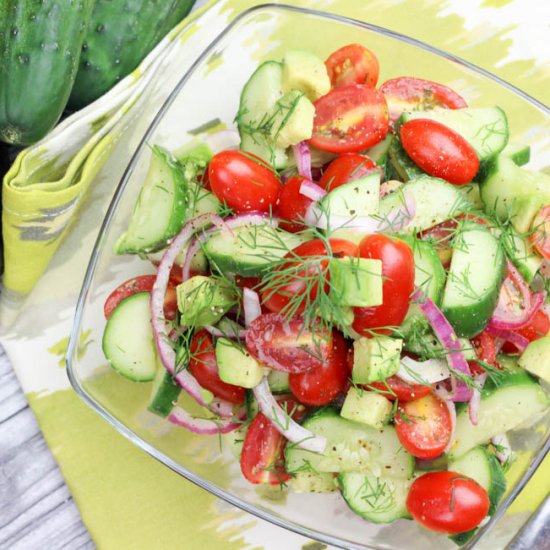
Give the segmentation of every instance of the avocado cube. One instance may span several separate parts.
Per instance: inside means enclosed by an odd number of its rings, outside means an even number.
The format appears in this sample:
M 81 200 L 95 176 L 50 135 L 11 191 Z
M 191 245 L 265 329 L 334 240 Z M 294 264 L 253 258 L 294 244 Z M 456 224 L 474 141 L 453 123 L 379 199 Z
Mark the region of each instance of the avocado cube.
M 309 100 L 314 101 L 329 92 L 331 85 L 330 80 L 325 65 L 321 59 L 310 52 L 303 50 L 290 50 L 286 52 L 283 61 L 283 70 L 282 81 L 284 91 L 288 91 L 297 90 L 306 94 Z
M 393 407 L 391 401 L 379 393 L 364 390 L 353 387 L 349 390 L 340 413 L 343 418 L 364 424 L 381 430 L 390 418 Z
M 231 340 L 227 338 L 218 338 L 215 348 L 216 359 L 218 366 L 218 373 L 221 380 L 229 384 L 246 388 L 252 388 L 258 385 L 262 380 L 266 373 L 266 369 L 250 355 L 248 351 L 239 342 Z
M 315 109 L 312 103 L 302 92 L 296 91 L 291 91 L 286 94 L 276 102 L 273 110 L 271 131 L 276 147 L 285 149 L 290 146 L 311 138 L 313 131 L 313 124 Z
M 347 258 L 334 258 L 330 260 L 331 301 L 339 305 L 346 306 L 367 307 L 379 305 L 383 302 L 382 287 L 383 283 L 382 272 L 382 262 L 378 259 L 370 259 L 345 257 Z
M 520 366 L 530 373 L 540 378 L 550 384 L 550 335 L 531 342 L 524 351 L 519 358 L 518 363 Z
M 400 358 L 403 341 L 400 339 L 377 335 L 371 338 L 362 337 L 354 342 L 354 359 L 352 373 L 352 379 L 354 383 L 361 384 L 366 384 L 383 380 L 397 373 L 400 367 Z
M 178 308 L 181 314 L 181 323 L 184 325 L 190 325 L 195 327 L 216 324 L 221 318 L 237 301 L 237 297 L 233 290 L 226 284 L 222 282 L 206 276 L 197 275 L 181 283 L 177 288 L 177 296 Z

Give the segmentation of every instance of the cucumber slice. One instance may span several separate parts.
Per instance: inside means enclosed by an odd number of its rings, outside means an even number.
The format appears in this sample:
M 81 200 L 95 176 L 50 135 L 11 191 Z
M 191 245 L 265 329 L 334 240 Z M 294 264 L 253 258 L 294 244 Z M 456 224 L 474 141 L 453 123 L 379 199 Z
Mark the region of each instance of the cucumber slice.
M 493 236 L 487 227 L 473 222 L 464 222 L 453 240 L 453 254 L 450 268 L 442 300 L 442 310 L 459 336 L 470 338 L 482 331 L 487 324 L 493 312 L 497 302 L 500 288 L 505 272 L 505 258 L 498 240 Z
M 337 478 L 343 496 L 350 509 L 360 516 L 374 523 L 390 523 L 398 519 L 410 517 L 406 505 L 406 500 L 412 481 L 375 476 L 371 474 L 349 473 L 340 473 Z
M 397 127 L 403 123 L 415 119 L 430 119 L 440 123 L 450 128 L 459 134 L 472 145 L 476 152 L 481 164 L 494 157 L 504 149 L 507 144 L 509 134 L 507 118 L 503 110 L 498 107 L 487 107 L 485 108 L 468 108 L 453 110 L 411 111 L 403 113 L 398 122 Z
M 121 301 L 112 313 L 106 325 L 102 342 L 102 349 L 112 368 L 129 379 L 140 382 L 154 380 L 157 369 L 156 349 L 154 344 L 150 316 L 150 294 L 146 292 L 141 292 L 128 297 Z
M 399 139 L 395 136 L 391 142 L 388 151 L 388 157 L 395 173 L 401 181 L 407 182 L 412 179 L 425 175 L 425 173 L 408 155 L 403 148 Z
M 389 425 L 379 430 L 342 418 L 334 408 L 326 408 L 318 411 L 304 421 L 303 426 L 314 433 L 326 437 L 328 441 L 327 451 L 322 455 L 303 450 L 294 445 L 288 445 L 285 452 L 287 471 L 291 474 L 302 471 L 323 472 L 355 472 L 379 474 L 393 478 L 407 479 L 412 476 L 414 468 L 414 459 L 401 445 L 393 427 Z
M 268 384 L 272 392 L 281 393 L 288 392 L 290 391 L 289 382 L 289 373 L 281 371 L 271 370 L 269 373 L 267 378 Z
M 492 166 L 487 177 L 481 185 L 481 196 L 486 212 L 497 217 L 503 222 L 510 220 L 515 229 L 520 233 L 525 233 L 529 231 L 532 220 L 540 208 L 550 203 L 550 176 L 541 172 L 533 172 L 517 166 L 510 158 L 499 155 Z
M 472 449 L 462 456 L 448 464 L 448 470 L 462 474 L 474 480 L 487 491 L 490 501 L 490 506 L 488 515 L 492 515 L 506 490 L 506 480 L 501 466 L 495 455 L 491 453 L 484 447 L 479 446 Z
M 462 197 L 456 186 L 442 180 L 426 176 L 421 176 L 407 183 L 394 192 L 381 199 L 379 213 L 382 218 L 388 216 L 391 211 L 397 208 L 402 208 L 405 203 L 405 196 L 409 196 L 415 202 L 415 213 L 411 222 L 399 233 L 416 233 L 422 230 L 427 229 L 463 212 L 468 208 L 468 204 Z
M 501 376 L 498 385 L 489 380 L 483 389 L 478 414 L 478 423 L 474 426 L 469 419 L 468 408 L 464 407 L 457 415 L 457 421 L 454 444 L 449 455 L 449 460 L 455 460 L 476 446 L 486 444 L 494 436 L 512 429 L 527 421 L 536 419 L 538 415 L 550 406 L 550 400 L 548 396 L 538 383 L 529 375 L 522 371 L 514 371 Z
M 155 251 L 166 246 L 168 240 L 178 232 L 183 223 L 186 209 L 186 189 L 185 180 L 181 168 L 166 149 L 156 145 L 152 148 L 152 154 L 150 166 L 138 198 L 127 230 L 116 243 L 115 247 L 117 254 L 145 253 Z
M 506 147 L 502 150 L 501 154 L 511 159 L 516 165 L 521 166 L 527 164 L 530 160 L 530 155 L 531 151 L 530 146 L 513 142 L 509 142 Z
M 289 162 L 285 150 L 276 147 L 272 134 L 273 118 L 272 112 L 274 105 L 284 96 L 283 85 L 283 64 L 275 61 L 266 61 L 260 65 L 252 75 L 242 90 L 237 121 L 241 141 L 240 148 L 256 155 L 268 162 L 277 169 L 285 168 Z
M 393 136 L 390 132 L 382 141 L 381 141 L 366 151 L 365 154 L 379 166 L 385 166 L 390 146 L 393 140 Z
M 181 392 L 181 388 L 168 371 L 162 365 L 158 365 L 158 369 L 153 384 L 150 401 L 148 405 L 148 410 L 153 413 L 165 418 L 170 414 Z
M 307 492 L 320 493 L 335 492 L 338 487 L 336 479 L 331 473 L 325 473 L 307 472 L 306 471 L 294 473 L 289 483 L 294 492 L 303 493 Z
M 516 267 L 522 276 L 528 284 L 532 283 L 534 278 L 542 264 L 543 258 L 534 252 L 532 244 L 528 238 L 515 232 L 512 226 L 508 226 L 502 234 L 501 239 L 507 255 Z
M 232 232 L 220 232 L 209 239 L 203 248 L 210 262 L 222 272 L 230 272 L 245 276 L 260 276 L 269 265 L 285 256 L 291 250 L 305 241 L 305 237 L 278 229 L 266 224 L 245 226 L 233 229 Z

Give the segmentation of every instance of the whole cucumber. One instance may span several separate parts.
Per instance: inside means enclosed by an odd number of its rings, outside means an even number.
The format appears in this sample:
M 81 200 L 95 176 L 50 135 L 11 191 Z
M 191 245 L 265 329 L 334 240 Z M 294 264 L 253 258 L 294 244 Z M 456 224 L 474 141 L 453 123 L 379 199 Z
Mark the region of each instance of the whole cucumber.
M 67 102 L 76 75 L 81 49 L 95 0 L 0 0 L 0 140 L 11 144 L 28 145 L 39 140 L 53 127 L 60 117 Z
M 96 0 L 86 39 L 83 45 L 80 65 L 69 103 L 69 107 L 76 110 L 85 106 L 104 94 L 120 80 L 136 68 L 142 60 L 171 29 L 188 14 L 196 0 Z

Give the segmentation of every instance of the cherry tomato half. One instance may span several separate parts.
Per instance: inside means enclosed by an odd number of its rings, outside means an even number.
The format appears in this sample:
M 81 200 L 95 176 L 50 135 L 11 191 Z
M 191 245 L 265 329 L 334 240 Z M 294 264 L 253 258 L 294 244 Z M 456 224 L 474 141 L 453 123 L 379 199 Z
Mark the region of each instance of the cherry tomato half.
M 285 183 L 282 189 L 276 213 L 277 217 L 285 221 L 280 222 L 280 227 L 287 231 L 296 232 L 306 229 L 303 222 L 307 211 L 313 200 L 300 193 L 300 189 L 303 181 L 308 181 L 304 176 L 294 176 Z
M 302 404 L 313 406 L 322 406 L 331 402 L 342 392 L 347 388 L 349 373 L 347 362 L 348 345 L 344 337 L 338 331 L 332 331 L 333 342 L 328 361 L 320 367 L 304 373 L 289 375 L 289 384 L 291 392 Z
M 533 232 L 530 236 L 531 241 L 540 254 L 546 259 L 550 260 L 550 205 L 547 205 L 540 209 L 540 210 L 535 217 L 532 224 L 532 228 Z
M 225 150 L 215 155 L 211 160 L 209 166 L 209 181 L 213 192 L 220 201 L 224 202 L 237 213 L 241 213 L 250 211 L 267 212 L 274 210 L 282 187 L 281 183 L 274 169 L 262 159 L 248 152 L 232 150 Z
M 285 256 L 289 261 L 276 270 L 272 286 L 275 288 L 264 290 L 262 297 L 262 302 L 270 311 L 287 313 L 290 308 L 292 314 L 302 314 L 315 299 L 319 290 L 319 283 L 324 283 L 324 291 L 328 294 L 330 276 L 328 265 L 328 257 L 358 256 L 358 246 L 346 239 L 327 239 L 330 246 L 330 253 L 324 240 L 318 239 L 313 239 L 298 246 Z M 279 271 L 281 276 L 276 276 Z
M 392 401 L 397 399 L 401 402 L 408 402 L 425 396 L 431 393 L 431 387 L 426 385 L 418 384 L 410 384 L 395 375 L 388 378 L 384 381 L 370 383 L 364 387 L 367 389 L 373 389 L 381 393 L 387 398 Z
M 291 477 L 286 473 L 285 466 L 284 451 L 286 444 L 286 439 L 282 436 L 269 419 L 260 412 L 256 416 L 250 425 L 246 433 L 240 459 L 241 470 L 245 478 L 250 482 L 256 484 L 269 484 L 276 485 L 288 481 Z
M 415 479 L 409 491 L 406 503 L 407 508 L 412 517 L 423 526 L 434 531 L 450 534 L 455 534 L 468 531 L 478 526 L 488 513 L 490 502 L 487 492 L 474 480 L 456 472 L 448 471 L 441 471 L 427 473 Z
M 336 153 L 357 152 L 372 146 L 382 140 L 388 132 L 389 124 L 389 116 L 384 96 L 377 90 L 364 85 L 355 84 L 336 88 L 320 98 L 315 103 L 315 113 L 313 135 L 310 141 L 312 145 L 322 150 Z
M 414 256 L 409 246 L 402 241 L 393 240 L 381 234 L 367 235 L 359 244 L 360 256 L 366 258 L 380 259 L 382 263 L 383 287 L 383 302 L 380 306 L 366 307 L 354 307 L 354 315 L 353 328 L 360 334 L 368 336 L 373 332 L 380 334 L 392 334 L 394 327 L 399 326 L 403 321 L 408 311 L 409 305 L 409 300 L 414 288 Z
M 132 278 L 119 285 L 108 297 L 104 305 L 104 316 L 108 320 L 114 310 L 123 299 L 140 292 L 151 292 L 156 279 L 156 275 L 144 275 Z M 178 310 L 177 305 L 177 296 L 174 284 L 169 283 L 167 287 L 164 303 L 164 314 L 167 319 L 171 320 L 175 318 Z
M 355 43 L 344 46 L 332 53 L 327 59 L 325 63 L 330 80 L 333 87 L 344 86 L 352 84 L 364 84 L 374 88 L 377 84 L 379 73 L 379 63 L 375 54 L 364 46 Z
M 494 337 L 489 334 L 485 330 L 470 340 L 475 350 L 481 364 L 477 361 L 470 361 L 468 362 L 471 372 L 475 375 L 484 374 L 486 370 L 483 365 L 483 363 L 498 367 L 496 360 L 497 351 Z
M 226 383 L 220 379 L 218 372 L 218 368 L 212 336 L 206 330 L 202 329 L 194 334 L 189 347 L 190 358 L 189 363 L 189 370 L 197 380 L 202 387 L 212 392 L 215 396 L 219 398 L 235 404 L 240 404 L 244 402 L 245 396 L 245 392 L 244 388 Z
M 475 149 L 458 133 L 437 121 L 426 119 L 413 119 L 399 126 L 402 146 L 413 161 L 431 176 L 438 177 L 456 185 L 462 185 L 470 182 L 479 170 L 479 160 Z
M 415 457 L 425 459 L 431 459 L 441 455 L 450 440 L 452 422 L 450 413 L 444 402 L 435 394 L 431 393 L 423 397 L 399 405 L 395 420 L 395 426 L 398 437 L 404 448 Z
M 457 109 L 466 108 L 467 104 L 461 96 L 446 86 L 427 80 L 408 77 L 398 77 L 384 82 L 380 87 L 380 91 L 385 95 L 389 110 L 392 124 L 395 123 L 403 111 L 412 111 L 438 109 Z
M 321 329 L 315 333 L 304 327 L 303 320 L 297 317 L 287 319 L 281 315 L 271 313 L 261 315 L 254 320 L 247 329 L 246 338 L 246 346 L 251 355 L 264 364 L 276 370 L 292 373 L 299 373 L 322 367 L 328 360 L 332 347 L 332 336 Z
M 379 171 L 379 169 L 373 161 L 366 156 L 352 153 L 349 153 L 344 155 L 340 156 L 333 160 L 324 172 L 319 182 L 320 186 L 324 187 L 328 192 L 336 188 L 353 180 L 360 178 L 374 171 Z
M 550 319 L 544 310 L 539 309 L 536 313 L 531 321 L 526 325 L 513 331 L 526 338 L 530 342 L 534 341 L 548 334 L 550 330 Z M 502 349 L 504 353 L 509 353 L 513 354 L 518 353 L 517 349 L 511 342 L 506 342 Z

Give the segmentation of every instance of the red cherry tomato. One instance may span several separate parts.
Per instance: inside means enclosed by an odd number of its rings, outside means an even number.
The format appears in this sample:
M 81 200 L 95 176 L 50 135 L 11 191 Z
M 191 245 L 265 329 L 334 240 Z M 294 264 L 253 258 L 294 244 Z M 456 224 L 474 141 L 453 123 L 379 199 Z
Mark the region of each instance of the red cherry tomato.
M 534 341 L 548 334 L 550 330 L 550 320 L 544 310 L 539 309 L 530 322 L 521 328 L 514 331 L 524 337 L 530 342 Z M 506 342 L 502 347 L 503 352 L 512 354 L 519 353 L 517 349 L 511 342 Z
M 444 402 L 435 394 L 431 393 L 423 397 L 399 405 L 395 420 L 395 426 L 398 437 L 404 448 L 415 457 L 425 459 L 432 459 L 442 454 L 450 439 L 452 422 L 450 413 Z
M 365 385 L 366 389 L 373 389 L 382 393 L 388 399 L 393 401 L 397 399 L 400 402 L 408 402 L 425 396 L 431 393 L 431 387 L 426 385 L 416 384 L 410 384 L 402 380 L 398 376 L 394 375 L 386 379 L 385 381 L 375 382 Z
M 323 174 L 320 180 L 319 184 L 328 191 L 330 191 L 344 184 L 356 179 L 361 178 L 367 174 L 376 171 L 380 170 L 373 161 L 364 155 L 350 153 L 341 156 L 333 160 Z
M 438 109 L 457 109 L 466 108 L 467 104 L 463 98 L 451 89 L 441 84 L 427 80 L 408 77 L 399 77 L 386 81 L 381 85 L 380 90 L 386 98 L 390 113 L 391 123 L 395 123 L 403 111 L 412 111 Z
M 157 275 L 144 275 L 132 278 L 123 283 L 112 292 L 107 299 L 104 305 L 104 316 L 108 320 L 114 310 L 123 299 L 140 292 L 151 292 Z M 167 319 L 171 320 L 175 318 L 178 310 L 177 305 L 177 299 L 176 290 L 174 284 L 169 283 L 167 287 L 164 303 L 164 314 Z
M 253 484 L 269 484 L 276 485 L 288 481 L 291 477 L 286 473 L 285 466 L 284 451 L 286 444 L 286 440 L 274 426 L 272 422 L 260 412 L 251 423 L 246 433 L 240 460 L 241 470 L 245 478 Z
M 403 322 L 409 307 L 409 298 L 414 289 L 414 256 L 409 246 L 402 241 L 394 240 L 380 234 L 366 236 L 359 245 L 360 257 L 367 258 L 380 259 L 382 263 L 383 287 L 383 302 L 380 306 L 366 307 L 354 307 L 353 329 L 360 334 L 368 336 L 374 331 L 379 334 L 389 334 L 393 332 L 393 328 L 382 328 L 399 326 Z
M 532 228 L 533 232 L 530 236 L 531 241 L 540 254 L 546 259 L 550 260 L 550 205 L 547 205 L 540 210 L 535 217 L 532 224 Z
M 274 169 L 262 159 L 248 152 L 230 150 L 226 150 L 215 155 L 211 160 L 209 166 L 209 179 L 212 190 L 219 200 L 225 203 L 236 212 L 240 213 L 252 211 L 269 212 L 274 210 L 282 187 L 281 183 Z
M 303 373 L 289 375 L 289 384 L 291 392 L 302 404 L 313 406 L 322 406 L 331 402 L 342 392 L 347 388 L 349 373 L 347 365 L 347 357 L 348 347 L 345 339 L 338 331 L 333 331 L 333 342 L 328 361 L 316 369 Z
M 308 208 L 314 201 L 299 192 L 303 181 L 308 181 L 303 176 L 294 176 L 287 181 L 282 189 L 276 215 L 283 220 L 280 224 L 280 227 L 287 231 L 294 232 L 303 231 L 305 227 L 303 222 Z
M 389 116 L 384 96 L 377 90 L 364 85 L 355 84 L 336 88 L 320 98 L 315 103 L 315 113 L 313 135 L 310 141 L 312 145 L 322 150 L 336 153 L 357 152 L 372 146 L 382 140 L 388 132 L 389 124 Z
M 486 370 L 483 365 L 483 363 L 499 368 L 496 359 L 497 351 L 495 343 L 495 338 L 485 331 L 484 331 L 470 340 L 475 350 L 481 364 L 476 361 L 470 361 L 468 362 L 471 372 L 475 375 L 484 374 Z
M 400 128 L 401 143 L 407 153 L 415 163 L 431 176 L 441 178 L 455 185 L 461 185 L 471 182 L 479 169 L 479 161 L 476 151 L 461 135 L 441 123 L 427 119 L 416 119 L 404 123 Z
M 409 491 L 406 503 L 407 508 L 412 517 L 423 526 L 434 531 L 450 534 L 455 534 L 468 531 L 477 527 L 486 516 L 489 510 L 490 502 L 487 492 L 474 480 L 456 472 L 448 471 L 439 471 L 425 474 L 415 479 Z
M 332 346 L 332 336 L 321 330 L 315 333 L 305 328 L 302 319 L 298 318 L 287 319 L 281 315 L 271 313 L 261 315 L 254 320 L 247 329 L 246 340 L 246 346 L 251 355 L 266 365 L 277 370 L 292 373 L 299 373 L 322 367 L 328 360 Z
M 240 404 L 244 402 L 245 394 L 244 388 L 226 383 L 220 379 L 218 372 L 218 367 L 215 354 L 215 350 L 212 337 L 206 330 L 202 329 L 195 333 L 191 341 L 189 350 L 190 354 L 189 367 L 190 371 L 202 387 L 210 391 L 217 397 L 235 404 Z
M 352 84 L 365 84 L 373 88 L 375 87 L 378 80 L 379 72 L 379 63 L 375 54 L 365 47 L 359 44 L 349 44 L 337 50 L 330 55 L 325 62 L 326 69 L 333 87 L 344 86 Z
M 358 256 L 358 247 L 353 243 L 344 239 L 327 239 L 330 246 L 330 254 L 324 241 L 320 239 L 314 239 L 298 246 L 284 257 L 289 259 L 278 271 L 285 273 L 280 279 L 272 278 L 276 288 L 264 290 L 262 296 L 263 303 L 270 311 L 287 313 L 290 307 L 293 315 L 303 313 L 310 303 L 314 301 L 318 291 L 318 282 L 324 282 L 324 291 L 328 293 L 330 276 L 328 268 L 328 257 Z

